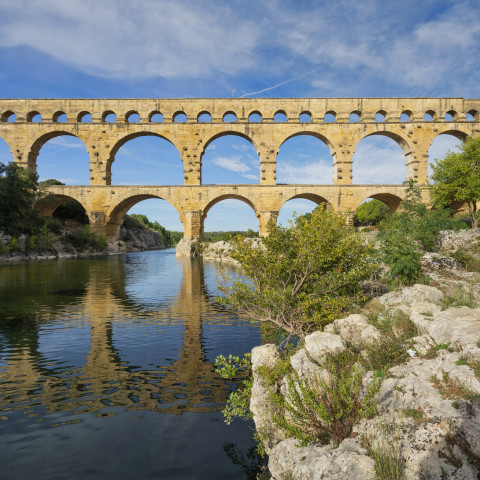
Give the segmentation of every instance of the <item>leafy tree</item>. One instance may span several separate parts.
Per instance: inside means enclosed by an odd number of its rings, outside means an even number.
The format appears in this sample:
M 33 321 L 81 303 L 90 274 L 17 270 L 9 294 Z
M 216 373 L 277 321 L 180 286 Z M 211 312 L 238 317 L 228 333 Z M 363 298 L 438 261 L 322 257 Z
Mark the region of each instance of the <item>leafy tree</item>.
M 29 233 L 36 229 L 40 222 L 37 212 L 33 210 L 33 205 L 36 197 L 38 176 L 35 174 L 13 163 L 6 164 L 0 163 L 0 229 L 6 233 L 16 234 L 21 233 Z
M 384 219 L 390 211 L 387 205 L 380 201 L 375 199 L 364 203 L 359 206 L 354 217 L 354 226 L 367 225 L 377 225 L 380 221 Z
M 432 165 L 433 173 L 431 178 L 435 182 L 432 186 L 431 192 L 434 203 L 444 206 L 450 206 L 454 201 L 466 203 L 473 228 L 477 228 L 478 216 L 478 203 L 480 200 L 480 136 L 476 137 L 467 139 L 460 147 L 460 152 L 448 152 L 446 156 L 442 159 L 436 159 L 436 163 Z
M 406 195 L 401 210 L 387 216 L 379 226 L 380 233 L 379 238 L 382 242 L 383 261 L 391 267 L 390 276 L 406 284 L 414 284 L 422 275 L 420 262 L 423 251 L 433 251 L 440 231 L 450 229 L 458 230 L 460 226 L 452 217 L 450 209 L 430 209 L 422 202 L 421 189 L 415 184 L 413 180 L 409 180 L 406 190 Z
M 245 280 L 232 281 L 226 276 L 218 287 L 225 296 L 218 300 L 262 322 L 270 322 L 292 335 L 304 336 L 315 330 L 321 329 L 363 298 L 358 287 L 359 282 L 369 277 L 376 267 L 371 259 L 371 247 L 364 244 L 362 238 L 346 225 L 345 219 L 327 211 L 315 210 L 309 220 L 297 218 L 287 229 L 272 224 L 269 236 L 263 239 L 259 247 L 255 241 L 238 236 L 234 239 L 232 257 L 241 263 Z

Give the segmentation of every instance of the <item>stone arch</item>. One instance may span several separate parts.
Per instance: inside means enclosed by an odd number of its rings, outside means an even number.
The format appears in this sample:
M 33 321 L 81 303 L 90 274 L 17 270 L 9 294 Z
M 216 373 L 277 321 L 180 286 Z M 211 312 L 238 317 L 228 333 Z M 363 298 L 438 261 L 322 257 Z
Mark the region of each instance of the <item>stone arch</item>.
M 84 139 L 77 135 L 75 135 L 70 132 L 62 130 L 55 130 L 44 134 L 35 140 L 31 146 L 29 150 L 27 159 L 28 169 L 36 174 L 37 168 L 36 169 L 38 155 L 42 147 L 50 140 L 59 136 L 70 136 L 75 137 L 82 141 L 88 153 L 88 149 Z
M 480 119 L 480 114 L 477 110 L 473 109 L 466 112 L 466 115 L 470 115 L 471 116 L 471 120 L 469 121 L 479 121 Z M 468 119 L 467 120 L 468 122 Z
M 212 142 L 221 137 L 232 135 L 241 137 L 248 141 L 258 150 L 258 147 L 256 143 L 253 139 L 253 138 L 245 134 L 246 133 L 231 130 L 227 130 L 216 134 L 211 137 L 205 141 L 203 146 L 202 157 L 205 152 L 206 149 Z
M 431 142 L 428 148 L 428 159 L 427 174 L 429 179 L 433 171 L 432 166 L 434 164 L 434 160 L 443 158 L 447 153 L 449 151 L 457 151 L 459 140 L 462 142 L 466 140 L 469 136 L 467 132 L 456 129 L 445 128 L 445 130 L 442 130 L 436 133 Z
M 333 111 L 334 110 L 330 110 L 326 112 L 323 118 L 324 123 L 331 123 L 336 122 L 337 116 L 337 112 Z
M 157 199 L 164 200 L 172 206 L 173 206 L 179 215 L 183 222 L 182 210 L 172 199 L 153 194 L 137 194 L 119 200 L 116 204 L 110 207 L 107 211 L 105 217 L 105 235 L 110 239 L 118 239 L 120 228 L 128 211 L 139 202 L 150 199 Z
M 349 122 L 355 123 L 357 122 L 361 122 L 362 118 L 362 112 L 358 110 L 353 110 L 355 111 L 350 112 L 349 117 Z
M 27 122 L 42 122 L 42 118 L 41 114 L 37 111 L 30 111 L 29 113 L 28 111 L 26 118 Z M 35 116 L 36 117 L 40 115 L 40 119 L 34 120 Z
M 1 114 L 0 119 L 1 122 L 7 122 L 12 121 L 10 118 L 15 115 L 15 119 L 14 121 L 16 121 L 16 114 L 11 110 L 7 110 Z
M 212 117 L 209 111 L 204 110 L 200 112 L 199 112 L 197 116 L 197 122 L 202 123 L 211 123 L 212 121 Z
M 0 162 L 7 164 L 13 161 L 14 158 L 10 144 L 9 144 L 5 138 L 1 137 L 0 138 L 0 150 L 4 150 L 8 149 L 9 154 L 9 158 L 6 158 L 4 163 L 2 158 L 0 155 Z
M 286 111 L 284 110 L 279 110 L 275 112 L 274 117 L 274 122 L 279 122 L 279 123 L 288 121 L 288 117 Z
M 151 111 L 148 116 L 148 121 L 151 122 L 156 123 L 154 122 L 160 123 L 164 121 L 164 118 L 162 113 L 158 110 L 153 110 L 155 111 Z M 156 120 L 152 119 L 156 116 L 160 116 L 156 118 L 161 118 L 161 121 L 160 119 Z
M 328 138 L 321 134 L 317 132 L 309 130 L 305 130 L 307 131 L 302 131 L 296 132 L 290 135 L 282 141 L 278 148 L 279 150 L 283 144 L 290 139 L 294 137 L 305 135 L 310 136 L 317 138 L 323 142 L 329 149 L 331 154 L 333 158 L 335 154 L 335 150 L 334 147 L 332 143 Z
M 400 117 L 400 121 L 403 122 L 410 122 L 412 118 L 413 112 L 410 110 L 405 110 L 401 112 Z
M 396 195 L 389 193 L 383 193 L 376 193 L 362 199 L 356 206 L 355 211 L 359 208 L 360 205 L 364 203 L 365 200 L 369 199 L 375 199 L 380 201 L 386 205 L 394 213 L 402 203 L 404 199 Z
M 110 154 L 107 162 L 106 169 L 107 185 L 111 185 L 112 169 L 112 165 L 115 160 L 115 157 L 121 147 L 131 140 L 142 137 L 156 137 L 165 140 L 169 143 L 174 146 L 178 153 L 181 162 L 181 157 L 179 149 L 171 139 L 163 135 L 158 134 L 153 132 L 143 131 L 139 131 L 141 132 L 136 132 L 126 135 L 118 140 L 113 146 L 110 151 Z
M 101 121 L 105 123 L 116 123 L 117 121 L 117 116 L 115 112 L 111 110 L 107 110 L 103 112 L 101 117 Z M 109 116 L 111 115 L 115 116 L 115 120 L 113 120 L 107 121 L 107 117 Z
M 76 120 L 78 122 L 86 122 L 85 117 L 90 116 L 90 118 L 89 122 L 91 122 L 91 113 L 88 111 L 80 111 L 82 112 L 78 113 Z
M 188 117 L 186 113 L 182 110 L 178 110 L 180 111 L 176 111 L 172 116 L 172 121 L 178 123 L 187 123 L 188 121 Z
M 141 119 L 141 117 L 137 110 L 130 110 L 126 112 L 124 117 L 124 121 L 128 123 L 140 123 Z M 132 120 L 132 116 L 138 116 L 138 120 Z
M 457 138 L 462 141 L 464 141 L 468 138 L 469 134 L 465 131 L 464 131 L 457 129 L 445 129 L 447 130 L 437 132 L 433 138 L 432 139 L 432 143 L 435 138 L 441 135 L 451 135 Z
M 385 122 L 387 119 L 387 113 L 386 111 L 381 109 L 376 112 L 374 116 L 374 122 Z
M 423 121 L 436 121 L 437 119 L 437 115 L 435 111 L 431 110 L 427 110 L 424 114 L 423 119 Z
M 384 130 L 379 130 L 381 131 L 366 132 L 362 135 L 358 141 L 354 146 L 354 152 L 352 158 L 352 169 L 353 183 L 356 183 L 355 178 L 356 177 L 355 170 L 356 165 L 355 158 L 355 153 L 357 150 L 358 146 L 363 139 L 376 136 L 381 136 L 389 138 L 395 142 L 401 149 L 403 153 L 405 162 L 404 161 L 405 171 L 405 179 L 409 176 L 407 171 L 408 167 L 412 162 L 412 157 L 413 155 L 412 150 L 409 144 L 405 138 L 397 133 L 392 132 Z
M 298 117 L 299 122 L 304 123 L 310 123 L 312 120 L 312 114 L 311 112 L 307 110 L 303 110 L 299 115 L 299 119 Z
M 222 194 L 210 201 L 203 207 L 201 215 L 201 232 L 203 236 L 205 220 L 209 211 L 210 211 L 212 207 L 225 200 L 233 199 L 234 200 L 238 200 L 248 205 L 252 209 L 254 213 L 257 218 L 259 217 L 260 213 L 253 201 L 246 197 L 238 194 L 230 193 L 232 194 Z
M 235 112 L 233 111 L 227 111 L 223 114 L 222 119 L 222 121 L 228 123 L 236 123 L 238 118 Z M 234 116 L 234 120 L 233 118 Z M 228 121 L 227 119 L 228 117 Z
M 57 208 L 63 204 L 71 200 L 76 200 L 88 213 L 87 209 L 80 199 L 68 195 L 51 193 L 41 198 L 35 203 L 34 207 L 39 213 L 43 217 L 51 217 Z
M 52 116 L 52 121 L 55 123 L 66 123 L 68 120 L 68 118 L 65 112 L 63 111 L 56 111 Z M 59 119 L 63 116 L 65 116 L 65 120 L 61 120 Z
M 445 113 L 444 121 L 449 122 L 453 121 L 457 121 L 459 116 L 458 117 L 458 113 L 454 110 L 450 110 Z
M 285 199 L 282 199 L 278 206 L 278 211 L 282 210 L 281 209 L 288 201 L 298 199 L 304 199 L 309 200 L 319 205 L 324 204 L 328 210 L 334 210 L 333 203 L 323 196 L 318 194 L 305 192 L 295 194 Z
M 250 112 L 248 116 L 248 122 L 253 123 L 262 123 L 263 121 L 263 116 L 259 110 L 255 110 L 251 112 Z

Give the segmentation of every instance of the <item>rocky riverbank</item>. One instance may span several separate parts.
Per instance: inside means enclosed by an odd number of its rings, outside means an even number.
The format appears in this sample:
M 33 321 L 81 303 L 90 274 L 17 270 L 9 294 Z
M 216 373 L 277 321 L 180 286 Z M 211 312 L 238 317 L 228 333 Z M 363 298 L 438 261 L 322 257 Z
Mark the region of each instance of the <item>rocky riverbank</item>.
M 66 230 L 60 235 L 51 235 L 47 238 L 38 240 L 36 245 L 29 247 L 29 237 L 24 235 L 15 238 L 9 235 L 5 235 L 0 232 L 0 246 L 4 246 L 3 251 L 0 255 L 0 262 L 6 263 L 37 260 L 46 260 L 62 258 L 72 258 L 121 254 L 134 251 L 153 250 L 166 248 L 161 233 L 152 230 L 126 229 L 122 227 L 120 231 L 120 237 L 118 241 L 111 244 L 87 244 L 81 247 L 75 247 L 66 237 L 72 233 Z M 13 238 L 15 245 L 11 246 Z
M 273 479 L 338 480 L 348 478 L 354 480 L 402 478 L 406 480 L 431 479 L 480 479 L 480 307 L 479 273 L 468 271 L 464 264 L 475 263 L 480 255 L 479 232 L 466 231 L 458 233 L 443 232 L 440 237 L 441 254 L 425 254 L 422 266 L 432 285 L 417 285 L 385 294 L 371 301 L 362 312 L 336 320 L 323 330 L 307 336 L 301 348 L 288 358 L 273 344 L 257 347 L 252 350 L 253 382 L 250 409 L 269 458 L 268 466 Z M 297 410 L 304 408 L 312 414 L 315 408 L 299 401 L 297 395 L 301 390 L 299 385 L 332 387 L 334 383 L 328 361 L 340 355 L 354 357 L 354 367 L 360 372 L 362 395 L 366 395 L 373 382 L 382 382 L 377 396 L 376 415 L 358 421 L 347 438 L 337 444 L 314 441 L 302 447 L 298 438 L 287 431 L 271 414 L 280 408 L 273 398 L 282 398 Z M 287 408 L 279 415 L 294 426 L 294 415 Z M 403 476 L 393 477 L 385 471 L 388 467 L 403 471 Z M 272 372 L 280 372 L 272 382 Z

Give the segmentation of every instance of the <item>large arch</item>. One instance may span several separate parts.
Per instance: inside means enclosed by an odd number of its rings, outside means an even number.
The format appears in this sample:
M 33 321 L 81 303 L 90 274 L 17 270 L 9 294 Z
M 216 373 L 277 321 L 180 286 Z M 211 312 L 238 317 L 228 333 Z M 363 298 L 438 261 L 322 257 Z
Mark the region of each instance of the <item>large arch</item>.
M 202 184 L 256 184 L 260 183 L 260 159 L 254 144 L 250 138 L 243 134 L 228 132 L 224 132 L 211 138 L 206 144 L 201 155 L 202 169 Z
M 312 184 L 332 184 L 333 180 L 333 167 L 335 160 L 335 150 L 331 141 L 326 137 L 316 132 L 308 131 L 296 132 L 283 140 L 278 150 L 276 167 L 277 171 L 277 183 Z
M 407 141 L 401 136 L 393 132 L 382 131 L 380 132 L 373 132 L 364 134 L 355 146 L 355 150 L 352 159 L 352 184 L 401 184 L 407 179 L 407 167 L 411 162 L 412 151 Z M 363 163 L 364 167 L 359 169 Z
M 376 193 L 366 197 L 357 204 L 355 211 L 366 201 L 369 199 L 373 199 L 381 201 L 384 204 L 393 212 L 397 211 L 404 199 L 397 195 L 386 192 L 379 192 L 381 193 Z
M 259 218 L 259 212 L 253 201 L 246 197 L 241 195 L 235 194 L 222 194 L 212 200 L 203 208 L 201 218 L 201 231 L 203 235 L 205 228 L 205 220 L 210 210 L 221 202 L 227 200 L 234 200 L 242 202 L 252 209 L 255 217 Z M 230 228 L 229 229 L 227 225 L 227 229 L 232 230 L 245 230 L 242 225 L 238 225 L 238 227 Z M 238 221 L 238 217 L 235 215 L 235 221 Z M 257 221 L 257 230 L 259 229 L 258 220 Z M 231 219 L 233 217 L 230 215 Z
M 296 213 L 297 217 L 313 211 L 318 205 L 324 205 L 326 209 L 331 210 L 332 206 L 326 198 L 318 194 L 306 193 L 300 193 L 285 200 L 279 209 L 279 214 L 277 220 L 277 224 L 286 227 L 289 221 L 293 221 L 293 215 Z M 300 202 L 307 200 L 308 204 Z
M 459 144 L 467 139 L 468 134 L 459 130 L 455 130 L 447 129 L 447 130 L 439 132 L 437 134 L 433 139 L 428 151 L 428 178 L 430 179 L 433 172 L 432 168 L 432 164 L 437 160 L 443 159 L 449 151 L 455 152 L 459 152 Z
M 13 157 L 12 152 L 10 146 L 7 141 L 0 137 L 0 163 L 7 164 L 12 162 L 13 161 Z
M 112 148 L 106 168 L 107 184 L 131 184 L 180 185 L 184 183 L 184 166 L 178 148 L 172 140 L 166 136 L 150 132 L 137 132 L 125 136 L 118 140 Z M 117 167 L 114 172 L 113 164 L 117 158 Z M 127 148 L 129 141 L 131 149 Z M 146 182 L 145 178 L 151 180 Z M 123 168 L 119 169 L 120 164 Z
M 87 211 L 84 204 L 78 199 L 72 196 L 65 195 L 61 194 L 50 194 L 41 198 L 36 202 L 34 207 L 39 213 L 43 217 L 52 217 L 56 209 L 67 202 L 72 200 L 76 201 Z
M 123 223 L 125 216 L 134 206 L 143 201 L 152 199 L 165 201 L 172 207 L 174 208 L 181 221 L 183 221 L 181 208 L 170 199 L 154 194 L 136 194 L 120 200 L 117 204 L 113 206 L 107 211 L 105 221 L 105 233 L 108 238 L 112 239 L 117 239 L 118 237 L 120 228 Z M 153 218 L 148 218 L 151 220 L 156 220 Z M 160 224 L 164 225 L 159 221 Z
M 52 178 L 58 179 L 65 184 L 74 185 L 86 185 L 90 183 L 90 175 L 89 171 L 90 163 L 90 156 L 84 139 L 79 136 L 67 131 L 61 130 L 56 130 L 47 133 L 36 139 L 30 148 L 27 162 L 29 170 L 38 174 L 40 181 Z M 48 165 L 43 162 L 43 158 L 50 158 Z M 60 137 L 65 137 L 64 142 Z M 50 151 L 44 149 L 49 147 Z M 64 153 L 69 150 L 68 154 Z

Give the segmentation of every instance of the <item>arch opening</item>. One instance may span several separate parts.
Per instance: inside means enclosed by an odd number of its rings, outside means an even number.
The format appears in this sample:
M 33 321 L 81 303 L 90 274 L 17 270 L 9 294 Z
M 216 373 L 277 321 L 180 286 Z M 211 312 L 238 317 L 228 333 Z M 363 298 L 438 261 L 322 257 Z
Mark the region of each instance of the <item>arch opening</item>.
M 107 123 L 116 123 L 117 121 L 117 116 L 113 111 L 109 110 L 110 111 L 105 111 L 102 115 L 102 122 Z
M 349 114 L 349 122 L 353 123 L 357 123 L 361 121 L 361 112 L 359 111 L 354 111 Z
M 458 115 L 456 111 L 452 110 L 449 110 L 449 111 L 445 113 L 444 121 L 446 122 L 450 122 L 455 121 L 458 119 Z
M 6 141 L 2 138 L 0 136 L 0 163 L 7 164 L 12 162 L 13 160 L 13 156 L 9 146 Z
M 434 111 L 430 110 L 429 110 L 424 114 L 423 119 L 423 121 L 427 121 L 430 122 L 435 120 L 436 115 Z
M 469 121 L 478 121 L 480 118 L 479 112 L 475 110 L 471 110 L 466 113 L 466 120 Z
M 188 120 L 187 116 L 183 111 L 179 111 L 174 114 L 172 118 L 173 118 L 173 122 L 180 123 L 186 123 Z
M 210 202 L 205 208 L 202 215 L 203 235 L 208 238 L 210 232 L 243 232 L 250 231 L 258 236 L 259 224 L 254 204 L 248 199 L 239 195 L 232 194 L 230 195 L 223 195 Z
M 55 123 L 67 123 L 68 121 L 68 119 L 66 113 L 62 111 L 58 111 L 54 113 L 52 117 L 52 121 Z
M 376 132 L 365 137 L 356 145 L 352 160 L 352 180 L 354 184 L 402 184 L 405 180 L 407 176 L 406 164 L 411 153 L 408 145 L 405 140 L 398 136 L 387 132 Z
M 324 117 L 324 121 L 325 123 L 329 123 L 336 122 L 336 112 L 332 111 L 329 111 L 325 113 Z
M 10 111 L 3 112 L 0 119 L 2 123 L 3 122 L 16 122 L 16 114 L 12 111 L 8 110 Z
M 130 111 L 126 113 L 125 117 L 125 121 L 128 123 L 139 123 L 141 122 L 141 118 L 138 112 L 134 111 Z
M 331 206 L 326 199 L 318 195 L 305 193 L 297 195 L 287 200 L 281 207 L 277 221 L 277 225 L 284 227 L 288 227 L 291 221 L 293 222 L 295 218 L 305 215 L 308 217 L 317 207 L 331 209 Z
M 258 111 L 253 111 L 255 112 L 251 112 L 248 117 L 248 122 L 253 123 L 261 123 L 263 120 L 261 113 Z
M 226 112 L 223 116 L 223 122 L 226 123 L 236 123 L 237 121 L 237 117 L 235 113 L 233 112 Z
M 274 116 L 274 122 L 287 122 L 287 116 L 285 111 L 281 110 L 279 111 L 277 111 Z
M 304 123 L 310 123 L 312 120 L 312 116 L 311 112 L 307 111 L 303 111 L 299 116 L 299 122 Z
M 428 177 L 430 179 L 433 172 L 432 165 L 436 164 L 436 160 L 442 159 L 450 152 L 458 152 L 463 139 L 466 139 L 466 134 L 459 135 L 460 131 L 454 134 L 451 132 L 445 132 L 436 136 L 429 148 L 428 155 Z
M 385 193 L 375 194 L 366 199 L 357 207 L 353 221 L 355 227 L 375 227 L 387 216 L 389 212 L 395 212 L 398 208 L 402 201 L 402 199 L 392 194 Z
M 112 185 L 180 185 L 184 184 L 183 163 L 178 150 L 168 139 L 156 134 L 145 132 L 140 132 L 126 136 L 113 147 L 107 167 L 107 183 L 109 178 Z
M 212 122 L 212 118 L 210 113 L 206 111 L 203 111 L 202 113 L 201 111 L 197 117 L 197 122 L 202 123 L 210 123 Z
M 403 122 L 411 122 L 412 112 L 408 110 L 405 111 L 403 111 L 400 116 L 400 121 Z
M 77 117 L 77 122 L 86 123 L 91 123 L 92 121 L 92 115 L 87 111 L 82 111 L 84 112 L 80 112 Z
M 89 170 L 90 158 L 86 147 L 82 140 L 72 134 L 65 132 L 53 132 L 43 136 L 35 142 L 29 155 L 29 166 L 32 170 L 36 170 L 39 176 L 39 181 L 44 181 L 48 179 L 55 179 L 67 185 L 88 185 L 90 182 L 90 174 Z
M 163 114 L 162 113 L 158 111 L 153 111 L 155 112 L 151 112 L 149 116 L 149 122 L 156 123 L 162 123 L 164 120 Z
M 212 138 L 206 143 L 204 152 L 202 155 L 202 184 L 258 184 L 260 180 L 260 161 L 255 147 L 249 138 L 239 133 L 233 132 L 225 132 Z
M 374 122 L 385 122 L 386 120 L 386 112 L 383 110 L 381 110 L 377 112 L 374 117 Z
M 27 122 L 38 123 L 42 122 L 42 118 L 41 114 L 37 111 L 32 111 L 27 113 Z
M 333 180 L 333 157 L 331 153 L 333 148 L 329 141 L 324 137 L 318 134 L 311 132 L 303 132 L 292 136 L 285 140 L 280 147 L 277 157 L 277 184 L 285 183 L 302 184 L 332 184 Z

